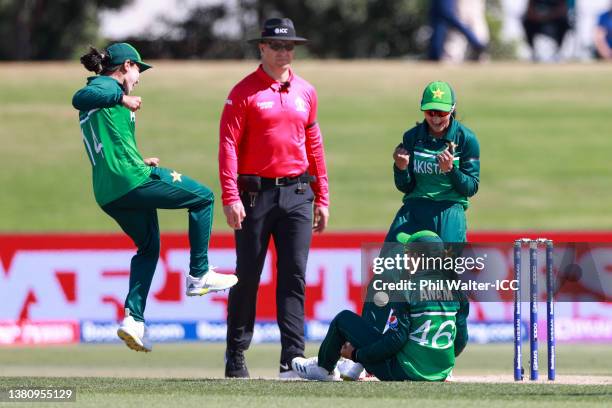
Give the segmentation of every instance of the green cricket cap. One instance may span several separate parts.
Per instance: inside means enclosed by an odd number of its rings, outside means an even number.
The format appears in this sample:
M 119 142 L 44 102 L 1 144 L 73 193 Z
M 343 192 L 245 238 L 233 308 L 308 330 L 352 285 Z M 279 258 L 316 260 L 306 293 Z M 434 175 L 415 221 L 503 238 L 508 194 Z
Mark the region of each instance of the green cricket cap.
M 143 62 L 141 57 L 138 51 L 131 45 L 127 43 L 115 43 L 106 48 L 106 50 L 111 58 L 111 64 L 112 66 L 123 64 L 127 59 L 137 64 L 140 68 L 141 72 L 153 67 L 152 66 Z
M 436 242 L 441 243 L 443 242 L 439 236 L 435 232 L 428 230 L 422 230 L 413 234 L 409 234 L 402 232 L 397 234 L 396 238 L 399 243 L 406 244 L 416 242 Z
M 397 234 L 396 239 L 397 241 L 414 251 L 425 253 L 429 256 L 443 256 L 445 249 L 443 241 L 435 232 L 428 230 L 422 230 L 413 234 L 409 234 L 401 232 Z
M 434 110 L 449 112 L 453 110 L 456 102 L 455 94 L 452 88 L 448 83 L 441 81 L 435 81 L 428 84 L 424 90 L 421 102 L 421 111 Z

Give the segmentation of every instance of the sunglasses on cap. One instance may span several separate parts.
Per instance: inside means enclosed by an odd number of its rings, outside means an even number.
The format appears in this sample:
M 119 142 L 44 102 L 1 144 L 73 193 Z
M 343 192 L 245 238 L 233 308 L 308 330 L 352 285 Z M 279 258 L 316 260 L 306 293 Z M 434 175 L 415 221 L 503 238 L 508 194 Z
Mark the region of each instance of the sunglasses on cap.
M 434 110 L 426 110 L 424 111 L 426 115 L 434 117 L 445 117 L 451 114 L 450 110 L 449 112 Z
M 293 51 L 296 45 L 292 42 L 288 42 L 270 41 L 268 42 L 264 42 L 274 51 L 281 51 L 279 50 Z

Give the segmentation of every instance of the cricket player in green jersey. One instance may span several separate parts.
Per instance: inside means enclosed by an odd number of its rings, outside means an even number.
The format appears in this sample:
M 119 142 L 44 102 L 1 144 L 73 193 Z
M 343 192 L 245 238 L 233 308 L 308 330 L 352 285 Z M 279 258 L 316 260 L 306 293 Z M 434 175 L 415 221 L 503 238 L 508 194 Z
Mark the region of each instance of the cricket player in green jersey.
M 390 312 L 383 334 L 366 319 L 348 310 L 342 311 L 333 319 L 319 350 L 318 357 L 309 359 L 298 357 L 292 360 L 293 370 L 303 378 L 322 381 L 332 381 L 341 376 L 346 379 L 358 379 L 364 369 L 383 381 L 443 381 L 448 378 L 455 364 L 455 359 L 464 349 L 468 341 L 467 324 L 469 304 L 465 295 L 457 291 L 421 289 L 420 281 L 445 282 L 454 277 L 446 272 L 422 269 L 412 272 L 396 270 L 397 274 L 395 282 L 413 282 L 414 286 L 393 290 L 391 296 L 387 297 L 388 304 L 377 302 L 374 307 L 386 307 Z M 402 234 L 407 254 L 426 254 L 430 256 L 443 256 L 445 248 L 441 239 L 432 231 L 420 231 L 412 235 Z M 336 367 L 341 356 L 347 359 Z
M 465 212 L 468 207 L 468 198 L 476 194 L 478 190 L 480 177 L 479 144 L 475 134 L 456 119 L 456 98 L 454 90 L 448 83 L 441 81 L 428 83 L 423 92 L 420 107 L 424 114 L 424 120 L 404 133 L 402 143 L 398 145 L 393 154 L 394 162 L 393 166 L 394 180 L 397 189 L 404 193 L 402 205 L 391 224 L 385 242 L 394 242 L 398 233 L 412 234 L 421 230 L 430 230 L 436 232 L 447 245 L 453 247 L 456 254 L 461 253 L 461 245 L 456 244 L 466 242 L 466 221 Z M 379 331 L 383 329 L 388 315 L 386 310 L 373 307 L 371 302 L 365 302 L 362 316 L 374 323 Z M 368 296 L 372 294 L 372 289 L 368 287 Z
M 75 93 L 72 104 L 78 110 L 83 143 L 92 167 L 93 189 L 96 201 L 103 211 L 113 218 L 136 245 L 138 251 L 131 261 L 130 270 L 129 290 L 125 303 L 125 317 L 117 333 L 130 349 L 147 352 L 153 350 L 143 316 L 147 297 L 160 253 L 160 236 L 157 213 L 157 209 L 187 209 L 189 219 L 190 263 L 186 283 L 186 296 L 196 296 L 227 289 L 236 284 L 237 279 L 234 275 L 218 274 L 208 264 L 208 250 L 212 224 L 214 197 L 211 190 L 178 171 L 160 167 L 158 158 L 143 158 L 137 148 L 135 136 L 135 113 L 141 106 L 141 97 L 130 95 L 140 78 L 140 73 L 152 67 L 143 62 L 137 50 L 128 43 L 114 43 L 101 52 L 92 47 L 80 60 L 86 69 L 99 75 L 88 78 L 86 86 Z
M 479 144 L 475 134 L 455 118 L 456 100 L 454 91 L 448 83 L 440 81 L 428 83 L 422 95 L 421 106 L 425 120 L 406 132 L 400 145 L 395 149 L 393 169 L 395 185 L 404 194 L 403 204 L 392 223 L 386 241 L 393 241 L 398 233 L 403 232 L 410 234 L 422 230 L 430 230 L 436 232 L 445 243 L 466 242 L 466 226 L 465 211 L 468 207 L 468 198 L 477 193 L 480 179 Z

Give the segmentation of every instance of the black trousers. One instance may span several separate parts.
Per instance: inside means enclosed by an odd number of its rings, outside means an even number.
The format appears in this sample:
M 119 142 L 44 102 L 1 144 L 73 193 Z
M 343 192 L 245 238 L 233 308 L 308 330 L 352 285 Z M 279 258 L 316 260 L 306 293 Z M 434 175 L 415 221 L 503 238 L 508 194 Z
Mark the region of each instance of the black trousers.
M 291 358 L 304 355 L 304 318 L 305 274 L 312 233 L 313 200 L 315 196 L 309 186 L 303 194 L 297 194 L 297 184 L 271 188 L 260 192 L 251 208 L 249 193 L 241 192 L 241 198 L 245 208 L 246 216 L 241 229 L 235 231 L 237 261 L 236 274 L 239 282 L 230 290 L 228 302 L 227 331 L 227 350 L 243 351 L 247 350 L 252 339 L 256 310 L 257 291 L 270 238 L 273 237 L 277 255 L 277 284 L 276 293 L 277 319 L 281 336 L 281 364 L 290 364 Z

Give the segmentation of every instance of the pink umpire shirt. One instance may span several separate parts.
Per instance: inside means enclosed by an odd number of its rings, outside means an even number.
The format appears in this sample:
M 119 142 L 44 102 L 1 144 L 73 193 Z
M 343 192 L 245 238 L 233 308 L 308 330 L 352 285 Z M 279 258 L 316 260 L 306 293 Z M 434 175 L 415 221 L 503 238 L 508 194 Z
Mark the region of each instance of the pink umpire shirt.
M 316 121 L 317 109 L 317 98 L 316 91 L 312 85 L 291 71 L 289 81 L 281 83 L 271 78 L 260 65 L 257 70 L 240 81 L 231 91 L 225 103 L 220 123 L 219 172 L 223 205 L 230 205 L 240 201 L 237 180 L 237 174 L 250 174 L 268 178 L 297 176 L 308 170 L 309 174 L 316 176 L 316 181 L 310 184 L 314 192 L 316 205 L 325 207 L 329 205 L 328 182 L 321 131 Z

